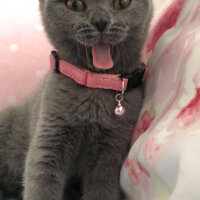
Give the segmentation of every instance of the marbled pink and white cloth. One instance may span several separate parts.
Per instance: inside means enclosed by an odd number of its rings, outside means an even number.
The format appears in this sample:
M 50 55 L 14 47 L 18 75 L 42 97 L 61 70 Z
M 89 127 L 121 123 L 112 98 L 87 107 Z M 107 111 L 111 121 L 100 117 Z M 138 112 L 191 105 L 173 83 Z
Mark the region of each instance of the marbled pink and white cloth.
M 150 72 L 146 82 L 145 102 L 142 109 L 141 116 L 135 131 L 132 148 L 126 160 L 121 172 L 121 186 L 129 197 L 130 200 L 200 200 L 200 0 L 169 0 L 153 23 L 144 53 L 144 57 L 148 62 Z
M 152 25 L 148 40 L 144 49 L 144 60 L 148 62 L 149 72 L 146 82 L 145 102 L 143 106 L 139 121 L 135 130 L 132 148 L 125 162 L 121 172 L 121 185 L 130 200 L 200 200 L 200 0 L 167 0 L 166 4 L 156 15 Z M 1 54 L 0 65 L 0 108 L 19 102 L 32 91 L 43 77 L 49 67 L 49 53 L 51 48 L 44 35 L 39 16 L 37 1 L 18 0 L 10 2 L 6 1 L 0 6 L 0 22 L 1 26 L 0 35 L 0 50 Z M 25 7 L 17 6 L 18 3 Z

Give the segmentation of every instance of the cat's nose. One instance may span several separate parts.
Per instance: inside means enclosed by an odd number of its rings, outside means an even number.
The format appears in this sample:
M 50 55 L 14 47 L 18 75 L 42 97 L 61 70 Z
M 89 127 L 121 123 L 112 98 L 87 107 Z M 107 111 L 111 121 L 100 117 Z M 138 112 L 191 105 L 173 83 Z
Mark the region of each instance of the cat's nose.
M 102 33 L 104 32 L 108 24 L 106 21 L 102 20 L 101 20 L 99 21 L 98 21 L 94 24 L 99 32 Z
M 108 13 L 104 10 L 100 8 L 100 9 L 95 10 L 91 15 L 90 18 L 90 23 L 101 33 L 103 33 L 106 29 L 108 25 L 110 22 L 110 17 Z

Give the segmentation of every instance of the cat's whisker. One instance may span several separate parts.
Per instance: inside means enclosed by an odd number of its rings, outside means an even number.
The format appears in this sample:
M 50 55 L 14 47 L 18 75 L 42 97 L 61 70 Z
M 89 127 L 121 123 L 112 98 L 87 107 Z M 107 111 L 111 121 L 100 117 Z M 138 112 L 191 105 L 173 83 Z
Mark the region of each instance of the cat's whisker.
M 122 43 L 122 44 L 124 51 L 123 50 L 124 54 L 125 60 L 126 61 L 124 70 L 126 70 L 126 65 L 130 63 L 130 55 L 129 57 L 128 52 L 126 47 L 124 43 Z
M 79 57 L 81 58 L 80 50 L 81 48 L 80 44 L 77 42 L 77 48 Z
M 93 73 L 93 67 L 91 65 L 88 53 L 86 43 L 86 39 L 85 41 L 85 46 L 84 44 L 86 54 L 87 62 L 88 60 L 88 65 L 87 66 L 89 70 L 91 69 Z
M 126 63 L 124 55 L 124 52 L 126 49 L 122 44 L 122 48 L 117 47 L 120 49 L 123 49 L 122 53 L 121 51 L 120 54 L 122 58 L 123 66 L 123 68 L 125 74 L 126 65 L 125 67 Z M 121 44 L 118 45 L 121 46 Z
M 76 41 L 77 46 L 76 44 L 77 50 L 77 56 L 75 64 L 76 67 L 79 57 L 80 57 L 78 44 Z

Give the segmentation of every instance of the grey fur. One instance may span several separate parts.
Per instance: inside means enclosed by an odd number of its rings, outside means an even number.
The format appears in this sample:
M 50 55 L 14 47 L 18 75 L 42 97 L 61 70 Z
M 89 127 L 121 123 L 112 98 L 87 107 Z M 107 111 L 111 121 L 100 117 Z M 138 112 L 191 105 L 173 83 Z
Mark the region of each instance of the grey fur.
M 7 193 L 20 193 L 23 183 L 24 189 L 23 196 L 24 200 L 59 200 L 63 198 L 67 200 L 121 200 L 122 196 L 119 184 L 119 177 L 120 169 L 128 152 L 134 126 L 137 120 L 142 103 L 142 90 L 139 88 L 125 92 L 123 104 L 127 111 L 126 115 L 120 118 L 115 117 L 113 110 L 116 106 L 115 91 L 98 89 L 91 89 L 77 84 L 72 80 L 62 75 L 50 71 L 41 85 L 27 100 L 19 105 L 7 108 L 0 112 L 0 187 Z M 131 72 L 139 65 L 141 50 L 146 37 L 152 13 L 152 5 L 150 0 L 132 0 L 129 6 L 123 10 L 114 10 L 112 6 L 112 0 L 84 0 L 88 8 L 82 12 L 74 12 L 68 9 L 62 0 L 40 0 L 40 7 L 44 26 L 50 41 L 57 50 L 61 58 L 81 68 L 85 68 L 98 73 L 116 73 Z M 97 69 L 92 65 L 91 52 L 91 44 L 103 41 L 112 45 L 112 55 L 115 65 L 113 69 L 105 71 Z M 95 26 L 100 20 L 107 23 L 103 38 Z

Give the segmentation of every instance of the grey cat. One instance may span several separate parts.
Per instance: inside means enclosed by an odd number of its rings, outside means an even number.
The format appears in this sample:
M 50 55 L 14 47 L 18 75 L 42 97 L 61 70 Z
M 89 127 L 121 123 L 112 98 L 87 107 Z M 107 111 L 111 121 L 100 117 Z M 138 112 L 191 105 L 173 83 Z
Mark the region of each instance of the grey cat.
M 6 193 L 22 194 L 24 200 L 59 200 L 63 199 L 70 200 L 119 200 L 123 198 L 119 183 L 119 176 L 121 167 L 130 147 L 133 130 L 142 104 L 143 96 L 141 87 L 125 92 L 123 104 L 127 111 L 123 117 L 115 117 L 114 112 L 116 105 L 115 96 L 117 91 L 109 90 L 88 88 L 80 85 L 63 75 L 50 70 L 37 90 L 25 101 L 19 105 L 6 108 L 0 112 L 0 188 Z M 152 14 L 152 0 L 40 0 L 40 7 L 43 23 L 47 34 L 52 44 L 58 52 L 60 58 L 78 67 L 98 73 L 115 74 L 130 73 L 140 65 L 141 52 L 148 30 Z M 105 70 L 99 69 L 93 64 L 92 45 L 108 43 L 111 49 L 111 55 L 114 65 L 111 69 Z

